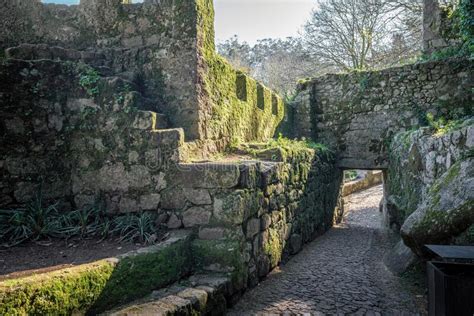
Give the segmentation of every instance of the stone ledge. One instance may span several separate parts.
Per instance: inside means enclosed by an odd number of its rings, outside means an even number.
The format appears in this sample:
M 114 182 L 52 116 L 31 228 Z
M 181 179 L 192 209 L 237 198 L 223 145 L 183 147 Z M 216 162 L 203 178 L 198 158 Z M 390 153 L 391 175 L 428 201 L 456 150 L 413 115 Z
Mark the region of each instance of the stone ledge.
M 128 306 L 104 313 L 104 315 L 118 316 L 133 315 L 165 315 L 169 316 L 178 315 L 217 315 L 224 314 L 226 309 L 226 299 L 231 293 L 231 279 L 227 276 L 223 274 L 207 274 L 205 275 L 194 275 L 187 280 L 173 285 L 166 289 L 154 292 L 147 298 Z
M 154 289 L 162 287 L 178 280 L 189 272 L 191 268 L 189 256 L 190 231 L 177 231 L 171 233 L 169 239 L 160 244 L 148 247 L 119 256 L 77 266 L 0 282 L 0 315 L 44 314 L 55 315 L 71 314 L 76 312 L 94 314 L 102 312 L 112 307 L 131 301 L 147 294 Z
M 178 163 L 178 169 L 172 180 L 175 184 L 183 186 L 184 188 L 205 189 L 222 188 L 226 189 L 235 187 L 239 184 L 240 174 L 239 164 L 234 163 Z

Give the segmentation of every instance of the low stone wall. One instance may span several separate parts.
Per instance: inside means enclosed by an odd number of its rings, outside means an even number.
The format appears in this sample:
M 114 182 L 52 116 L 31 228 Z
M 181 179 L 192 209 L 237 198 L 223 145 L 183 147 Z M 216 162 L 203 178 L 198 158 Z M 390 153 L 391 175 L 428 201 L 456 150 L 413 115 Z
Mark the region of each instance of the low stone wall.
M 342 168 L 353 169 L 385 169 L 388 165 L 388 145 L 393 134 L 426 124 L 426 113 L 430 112 L 441 116 L 452 113 L 459 118 L 465 115 L 472 115 L 472 91 L 473 79 L 471 75 L 473 67 L 472 59 L 450 59 L 449 60 L 420 63 L 376 71 L 345 74 L 330 74 L 301 83 L 293 111 L 293 122 L 287 123 L 294 126 L 293 136 L 311 138 L 334 147 L 340 158 L 339 164 Z
M 339 193 L 342 179 L 342 172 L 336 168 L 334 160 L 328 160 L 317 155 L 309 148 L 293 154 L 284 162 L 274 162 L 254 161 L 222 164 L 212 163 L 180 165 L 180 170 L 167 180 L 170 188 L 163 193 L 171 203 L 162 207 L 167 208 L 168 228 L 194 228 L 198 237 L 192 244 L 196 265 L 205 271 L 231 273 L 234 286 L 238 291 L 253 286 L 281 261 L 300 250 L 303 244 L 324 233 L 341 214 Z
M 80 314 L 95 315 L 149 294 L 153 290 L 166 286 L 181 279 L 192 271 L 192 259 L 189 254 L 190 233 L 185 231 L 172 233 L 167 241 L 161 244 L 152 246 L 117 257 L 50 272 L 39 273 L 29 276 L 0 281 L 0 315 L 26 315 L 31 314 L 54 315 L 61 315 Z
M 472 224 L 474 226 L 474 162 L 473 158 L 474 136 L 474 119 L 468 119 L 461 126 L 444 134 L 437 135 L 429 128 L 406 132 L 397 135 L 392 142 L 390 152 L 390 165 L 387 171 L 387 178 L 385 184 L 386 194 L 384 207 L 387 223 L 392 226 L 401 227 L 401 234 L 406 244 L 419 255 L 426 255 L 423 248 L 424 244 L 443 244 L 448 243 L 473 244 Z
M 348 182 L 344 183 L 342 191 L 342 196 L 345 197 L 350 195 L 356 192 L 367 189 L 373 186 L 378 185 L 383 183 L 383 175 L 382 171 L 376 171 L 374 172 L 370 171 L 365 174 L 363 178 Z

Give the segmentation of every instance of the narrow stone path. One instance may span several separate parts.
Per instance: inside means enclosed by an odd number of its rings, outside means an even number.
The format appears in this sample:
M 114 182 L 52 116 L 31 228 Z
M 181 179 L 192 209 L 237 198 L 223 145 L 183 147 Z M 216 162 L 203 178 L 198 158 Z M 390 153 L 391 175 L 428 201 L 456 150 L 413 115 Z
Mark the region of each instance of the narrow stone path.
M 258 286 L 246 293 L 235 307 L 227 315 L 352 315 L 419 315 L 411 296 L 401 285 L 398 278 L 394 277 L 385 267 L 382 262 L 383 255 L 395 242 L 393 236 L 381 226 L 382 218 L 378 208 L 382 195 L 382 186 L 378 186 L 350 196 L 344 221 L 320 238 L 305 246 L 303 250 L 286 264 L 271 273 L 269 277 Z

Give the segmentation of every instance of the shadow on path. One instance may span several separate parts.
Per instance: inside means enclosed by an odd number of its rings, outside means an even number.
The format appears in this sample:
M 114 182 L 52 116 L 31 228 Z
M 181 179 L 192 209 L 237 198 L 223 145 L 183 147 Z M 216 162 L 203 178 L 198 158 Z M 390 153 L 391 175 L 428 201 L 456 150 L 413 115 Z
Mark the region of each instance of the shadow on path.
M 281 314 L 288 315 L 306 313 L 313 315 L 336 314 L 379 315 L 417 315 L 418 311 L 410 294 L 401 285 L 398 278 L 393 276 L 382 263 L 383 254 L 392 247 L 396 241 L 389 231 L 382 227 L 382 217 L 378 208 L 383 192 L 382 185 L 348 196 L 346 208 L 347 212 L 342 223 L 308 245 L 285 265 L 275 270 L 260 285 L 246 293 L 235 307 L 229 311 L 228 315 L 268 315 Z

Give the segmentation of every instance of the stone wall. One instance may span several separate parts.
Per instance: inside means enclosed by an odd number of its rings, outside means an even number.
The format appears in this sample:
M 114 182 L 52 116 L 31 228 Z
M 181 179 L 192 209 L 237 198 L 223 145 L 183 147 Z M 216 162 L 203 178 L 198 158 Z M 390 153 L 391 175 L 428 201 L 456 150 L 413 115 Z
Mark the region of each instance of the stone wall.
M 281 98 L 249 77 L 231 68 L 228 63 L 216 54 L 214 46 L 213 9 L 211 0 L 181 1 L 146 1 L 142 4 L 124 5 L 118 0 L 103 1 L 83 0 L 79 6 L 45 5 L 37 1 L 16 0 L 8 3 L 0 15 L 5 31 L 0 36 L 0 49 L 7 48 L 0 56 L 0 107 L 2 132 L 0 146 L 1 190 L 0 207 L 13 207 L 26 203 L 43 183 L 42 190 L 47 200 L 61 199 L 67 207 L 81 207 L 96 200 L 103 200 L 110 212 L 130 212 L 159 209 L 161 201 L 160 193 L 166 186 L 165 177 L 173 164 L 197 157 L 208 158 L 209 154 L 223 151 L 229 143 L 239 141 L 266 141 L 272 136 L 283 114 L 283 104 Z M 184 143 L 184 137 L 196 141 Z
M 425 255 L 423 247 L 426 244 L 474 244 L 473 232 L 474 218 L 474 162 L 473 154 L 474 142 L 474 122 L 472 117 L 457 128 L 444 134 L 435 134 L 431 128 L 424 128 L 401 133 L 395 136 L 390 148 L 390 164 L 386 173 L 385 200 L 384 211 L 388 224 L 401 229 L 401 233 L 406 245 L 413 249 L 419 255 Z
M 172 163 L 179 160 L 179 149 L 184 140 L 182 130 L 176 129 L 167 130 L 163 115 L 138 109 L 147 101 L 126 82 L 116 77 L 106 79 L 98 77 L 94 86 L 81 86 L 80 82 L 85 65 L 47 60 L 32 61 L 6 60 L 0 68 L 0 125 L 2 132 L 0 140 L 1 207 L 12 207 L 26 204 L 41 187 L 44 200 L 58 200 L 63 202 L 62 209 L 92 204 L 100 198 L 107 203 L 108 211 L 123 211 L 156 210 L 160 201 L 159 193 L 163 184 L 163 175 Z M 96 91 L 98 95 L 87 95 Z
M 300 84 L 296 104 L 293 110 L 293 134 L 297 137 L 308 137 L 332 146 L 339 154 L 339 167 L 351 169 L 385 169 L 388 165 L 387 146 L 392 135 L 397 133 L 426 123 L 426 112 L 435 114 L 454 113 L 461 117 L 472 112 L 472 92 L 473 80 L 471 74 L 473 67 L 472 61 L 461 59 L 451 59 L 443 61 L 420 63 L 377 71 L 345 74 L 332 74 L 309 80 Z
M 141 92 L 152 101 L 152 110 L 167 115 L 172 127 L 184 128 L 186 140 L 200 140 L 199 146 L 214 152 L 221 151 L 233 138 L 245 141 L 260 141 L 272 136 L 284 112 L 281 98 L 245 75 L 241 75 L 215 52 L 214 39 L 214 17 L 212 0 L 168 1 L 145 0 L 142 4 L 122 4 L 122 0 L 82 0 L 78 6 L 44 4 L 36 0 L 16 0 L 8 3 L 0 14 L 0 27 L 7 31 L 0 33 L 0 50 L 7 49 L 6 57 L 29 60 L 45 58 L 86 62 L 99 69 L 106 75 L 117 75 L 139 84 Z M 247 79 L 248 89 L 242 88 Z M 241 81 L 235 79 L 244 76 Z
M 178 3 L 170 0 L 162 1 L 147 0 L 144 4 L 123 5 L 120 0 L 82 0 L 79 6 L 44 4 L 36 0 L 10 0 L 0 14 L 0 21 L 3 32 L 0 36 L 0 50 L 26 43 L 47 45 L 42 47 L 17 48 L 7 53 L 8 57 L 22 59 L 46 58 L 67 59 L 76 55 L 83 56 L 82 60 L 93 64 L 102 62 L 101 67 L 105 70 L 140 81 L 142 90 L 154 101 L 153 110 L 167 114 L 175 127 L 184 127 L 190 139 L 199 137 L 198 130 L 198 107 L 195 85 L 197 81 L 197 57 L 196 50 L 197 42 L 196 9 L 194 1 L 182 1 Z M 65 56 L 43 51 L 49 46 L 57 46 L 78 51 Z
M 423 0 L 423 53 L 430 54 L 436 51 L 459 43 L 459 39 L 454 38 L 450 38 L 445 34 L 451 32 L 453 27 L 450 23 L 448 15 L 448 9 L 456 5 L 458 1 L 454 0 L 443 1 L 439 0 Z
M 196 232 L 197 238 L 192 244 L 197 267 L 205 271 L 231 273 L 236 292 L 248 287 L 254 286 L 285 258 L 300 251 L 303 244 L 324 233 L 342 215 L 341 202 L 339 195 L 343 173 L 335 167 L 334 160 L 314 154 L 314 150 L 306 149 L 293 154 L 283 162 L 257 161 L 218 163 L 181 164 L 173 177 L 168 179 L 168 189 L 163 192 L 163 200 L 169 201 L 163 206 L 163 220 L 166 220 L 169 228 L 193 228 Z
M 344 183 L 342 191 L 342 196 L 345 197 L 357 192 L 364 190 L 383 183 L 383 175 L 382 171 L 367 171 L 367 173 L 360 179 L 355 180 Z

